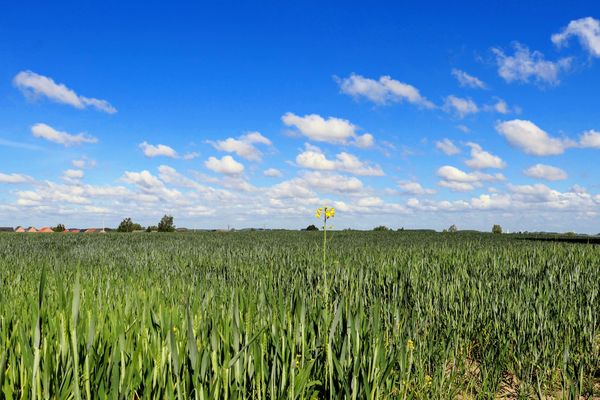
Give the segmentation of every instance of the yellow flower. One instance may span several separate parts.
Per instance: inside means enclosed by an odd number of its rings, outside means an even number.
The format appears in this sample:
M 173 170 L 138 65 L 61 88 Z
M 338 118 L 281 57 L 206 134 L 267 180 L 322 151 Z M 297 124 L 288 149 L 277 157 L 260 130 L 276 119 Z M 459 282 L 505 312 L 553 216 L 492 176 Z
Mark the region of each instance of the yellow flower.
M 414 342 L 410 339 L 408 339 L 406 346 L 409 351 L 413 351 L 414 349 Z
M 316 211 L 315 216 L 318 220 L 319 219 L 321 218 L 321 214 L 323 209 L 322 208 L 318 208 Z
M 432 378 L 431 376 L 427 374 L 425 377 L 425 382 L 426 386 L 430 386 L 432 383 Z
M 332 208 L 326 208 L 326 216 L 329 220 L 329 218 L 333 218 L 335 214 L 335 210 L 332 206 Z

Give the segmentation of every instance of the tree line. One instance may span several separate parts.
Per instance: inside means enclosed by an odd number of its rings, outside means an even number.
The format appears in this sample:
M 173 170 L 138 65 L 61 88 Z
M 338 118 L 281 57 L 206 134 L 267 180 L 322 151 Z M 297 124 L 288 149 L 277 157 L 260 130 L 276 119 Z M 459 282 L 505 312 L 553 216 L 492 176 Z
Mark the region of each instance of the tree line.
M 123 219 L 117 228 L 117 232 L 128 232 L 141 231 L 145 230 L 147 232 L 174 232 L 175 228 L 173 216 L 169 215 L 164 215 L 156 226 L 149 226 L 145 228 L 138 223 L 133 222 L 133 221 L 130 217 Z

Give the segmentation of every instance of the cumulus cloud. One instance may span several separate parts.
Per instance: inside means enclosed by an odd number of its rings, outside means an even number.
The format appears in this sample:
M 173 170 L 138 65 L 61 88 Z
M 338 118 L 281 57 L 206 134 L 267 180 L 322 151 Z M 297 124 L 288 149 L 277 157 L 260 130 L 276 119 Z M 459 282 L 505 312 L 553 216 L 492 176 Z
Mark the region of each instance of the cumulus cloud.
M 199 157 L 200 154 L 197 152 L 187 152 L 189 153 L 185 153 L 181 158 L 184 160 L 192 160 L 198 157 Z
M 437 192 L 433 189 L 428 189 L 424 188 L 421 184 L 415 181 L 406 181 L 404 182 L 399 182 L 398 185 L 402 191 L 403 194 L 418 195 L 432 195 Z
M 594 130 L 590 130 L 585 132 L 581 135 L 579 143 L 580 147 L 587 148 L 591 148 L 600 149 L 600 132 Z
M 358 206 L 363 207 L 375 207 L 380 206 L 384 203 L 382 199 L 378 197 L 374 196 L 370 196 L 368 197 L 364 197 L 359 199 L 356 203 Z
M 296 158 L 297 165 L 304 168 L 319 170 L 335 170 L 352 173 L 356 175 L 371 176 L 381 176 L 385 175 L 378 165 L 370 165 L 369 163 L 362 161 L 354 155 L 344 152 L 337 154 L 335 160 L 330 160 L 317 148 L 310 146 L 305 151 L 299 154 Z
M 354 146 L 361 148 L 368 148 L 373 146 L 375 142 L 373 135 L 369 133 L 365 133 L 356 137 L 353 143 Z
M 527 154 L 538 156 L 558 155 L 563 153 L 566 149 L 575 145 L 572 140 L 566 139 L 553 138 L 531 121 L 515 119 L 513 120 L 502 122 L 496 125 L 496 130 L 503 136 L 504 136 L 511 146 L 519 149 Z
M 76 168 L 79 169 L 90 168 L 94 168 L 97 164 L 95 160 L 87 158 L 88 157 L 82 157 L 82 158 L 74 160 L 70 163 Z
M 537 51 L 532 52 L 525 46 L 515 42 L 514 47 L 515 52 L 514 55 L 506 55 L 501 49 L 495 48 L 492 50 L 496 57 L 496 61 L 498 68 L 498 74 L 508 83 L 517 81 L 525 83 L 533 80 L 534 82 L 555 85 L 559 83 L 559 74 L 570 69 L 572 58 L 562 58 L 554 62 L 546 60 L 541 52 Z
M 492 154 L 482 149 L 482 147 L 476 143 L 470 142 L 466 144 L 471 148 L 471 158 L 465 161 L 465 164 L 471 168 L 476 169 L 481 169 L 492 168 L 501 169 L 506 167 L 506 163 L 499 157 Z
M 67 147 L 87 143 L 97 143 L 98 139 L 83 133 L 80 133 L 76 135 L 70 134 L 66 132 L 56 130 L 48 125 L 43 123 L 34 124 L 31 129 L 33 136 L 47 140 L 56 143 L 61 144 Z
M 34 179 L 28 175 L 12 173 L 13 174 L 9 174 L 1 173 L 0 171 L 0 184 L 19 184 L 30 183 L 34 181 Z
M 338 174 L 326 173 L 317 171 L 311 172 L 302 175 L 302 180 L 306 183 L 308 187 L 316 190 L 320 190 L 331 193 L 355 193 L 363 190 L 363 183 L 355 177 L 350 177 Z
M 79 169 L 69 169 L 64 171 L 62 177 L 64 181 L 72 183 L 76 183 L 80 181 L 84 176 L 84 171 Z
M 386 104 L 392 102 L 400 102 L 405 101 L 426 108 L 435 108 L 434 104 L 421 95 L 418 89 L 413 86 L 393 79 L 389 76 L 382 76 L 377 80 L 366 78 L 360 75 L 352 74 L 348 78 L 342 79 L 336 78 L 342 92 L 355 98 L 363 97 L 377 104 Z
M 290 112 L 282 116 L 282 120 L 285 125 L 295 127 L 299 133 L 307 137 L 312 140 L 317 141 L 341 144 L 353 144 L 359 147 L 367 147 L 373 144 L 374 140 L 372 135 L 368 133 L 361 135 L 356 134 L 358 127 L 353 124 L 348 120 L 332 117 L 325 119 L 319 115 L 315 114 L 310 114 L 302 117 Z
M 489 181 L 496 181 L 503 180 L 506 178 L 501 174 L 492 175 L 478 172 L 467 173 L 453 166 L 443 166 L 438 169 L 437 174 L 443 180 L 438 182 L 438 185 L 459 192 L 471 191 L 477 187 L 482 187 L 482 182 Z
M 174 159 L 179 158 L 186 160 L 191 160 L 199 156 L 199 154 L 195 152 L 186 153 L 181 156 L 172 147 L 162 144 L 152 145 L 145 141 L 139 144 L 139 148 L 141 149 L 145 156 L 149 158 L 160 157 L 160 156 L 172 158 Z
M 459 69 L 452 69 L 452 75 L 456 78 L 459 83 L 460 87 L 466 87 L 480 89 L 485 89 L 486 87 L 485 83 L 476 77 L 469 74 Z
M 469 114 L 473 114 L 479 112 L 479 108 L 474 101 L 468 98 L 461 98 L 451 95 L 446 98 L 444 104 L 444 110 L 447 112 L 451 112 L 462 118 Z
M 241 157 L 251 161 L 260 161 L 262 157 L 262 152 L 253 145 L 256 144 L 262 144 L 270 146 L 272 144 L 270 140 L 258 132 L 250 132 L 250 133 L 243 135 L 238 138 L 227 138 L 227 139 L 215 142 L 210 142 L 213 146 L 217 150 L 236 154 Z
M 263 171 L 263 175 L 269 177 L 280 177 L 282 176 L 282 172 L 280 170 L 273 168 L 269 168 Z
M 449 155 L 455 155 L 460 153 L 460 149 L 454 144 L 452 140 L 446 138 L 440 141 L 436 141 L 435 145 L 437 149 L 443 152 L 444 154 Z
M 241 174 L 244 170 L 244 165 L 236 161 L 232 156 L 227 155 L 219 159 L 215 157 L 209 157 L 209 159 L 205 161 L 205 166 L 209 169 L 215 172 L 227 175 L 237 175 Z
M 553 34 L 551 38 L 552 42 L 559 47 L 565 46 L 571 37 L 576 37 L 584 48 L 594 57 L 600 57 L 600 21 L 591 17 L 588 17 L 570 21 L 568 25 L 559 33 Z
M 465 125 L 461 124 L 460 124 L 455 127 L 464 133 L 469 133 L 471 131 L 469 127 Z
M 505 115 L 511 113 L 521 114 L 521 108 L 517 106 L 511 108 L 505 100 L 495 97 L 495 103 L 486 105 L 483 106 L 484 111 L 490 112 L 494 112 Z
M 168 188 L 163 181 L 146 170 L 136 172 L 126 171 L 120 181 L 134 185 L 141 191 L 141 195 L 138 195 L 135 199 L 142 202 L 157 202 L 161 200 L 172 201 L 181 201 L 184 196 L 177 190 Z
M 35 98 L 44 96 L 56 102 L 70 105 L 76 108 L 81 109 L 89 107 L 111 114 L 117 112 L 116 108 L 105 100 L 81 96 L 76 93 L 63 84 L 56 83 L 53 79 L 30 71 L 21 71 L 14 77 L 13 82 L 16 87 L 29 98 Z
M 552 181 L 564 180 L 568 178 L 567 173 L 563 170 L 557 167 L 552 166 L 538 163 L 538 164 L 532 166 L 523 171 L 525 175 L 532 178 L 541 179 Z
M 138 145 L 143 152 L 145 156 L 151 158 L 161 156 L 172 158 L 177 158 L 177 153 L 174 149 L 169 146 L 161 144 L 155 145 L 150 144 L 145 141 Z

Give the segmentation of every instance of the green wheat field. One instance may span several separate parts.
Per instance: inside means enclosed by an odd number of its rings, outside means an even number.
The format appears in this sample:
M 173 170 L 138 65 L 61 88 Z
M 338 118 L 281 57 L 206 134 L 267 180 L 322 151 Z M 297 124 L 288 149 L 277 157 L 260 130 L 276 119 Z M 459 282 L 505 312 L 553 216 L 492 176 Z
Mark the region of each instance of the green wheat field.
M 327 239 L 327 262 L 322 264 L 322 232 L 268 232 L 186 233 L 0 235 L 0 399 L 341 399 L 596 398 L 600 397 L 600 246 L 523 240 L 508 235 L 410 232 L 329 232 Z

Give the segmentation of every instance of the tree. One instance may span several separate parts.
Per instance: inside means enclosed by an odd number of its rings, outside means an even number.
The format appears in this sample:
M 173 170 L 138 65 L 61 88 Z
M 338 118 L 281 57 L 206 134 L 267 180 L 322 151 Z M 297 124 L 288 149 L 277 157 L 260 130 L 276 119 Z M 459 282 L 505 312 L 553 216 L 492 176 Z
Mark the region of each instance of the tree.
M 319 229 L 313 224 L 310 225 L 304 230 L 309 231 L 318 231 Z
M 134 230 L 134 224 L 131 218 L 126 218 L 122 220 L 117 229 L 118 232 L 133 232 Z
M 157 228 L 158 232 L 174 232 L 175 230 L 175 226 L 173 223 L 173 217 L 169 215 L 164 215 L 159 223 Z
M 158 230 L 157 226 L 149 226 L 146 228 L 146 232 L 154 232 Z
M 497 224 L 495 224 L 494 226 L 493 224 L 492 233 L 495 234 L 502 234 L 503 231 L 501 226 Z
M 451 233 L 455 233 L 459 231 L 458 230 L 457 226 L 453 224 L 453 225 L 450 226 L 447 231 Z
M 65 226 L 63 224 L 59 224 L 55 227 L 51 229 L 55 232 L 64 232 L 65 230 Z
M 387 227 L 383 225 L 381 225 L 376 227 L 372 230 L 375 231 L 387 231 L 391 230 Z

